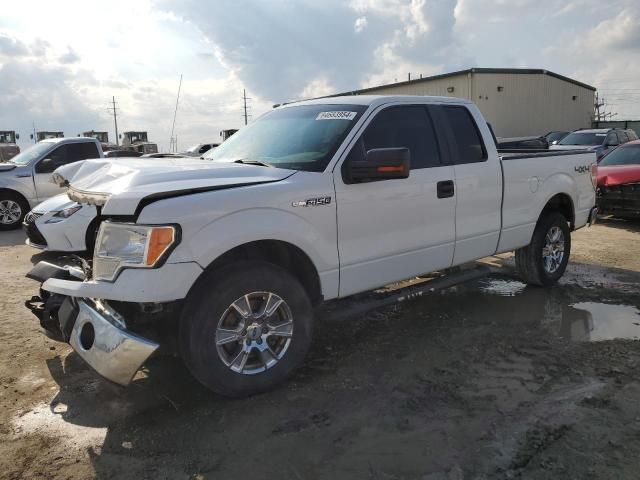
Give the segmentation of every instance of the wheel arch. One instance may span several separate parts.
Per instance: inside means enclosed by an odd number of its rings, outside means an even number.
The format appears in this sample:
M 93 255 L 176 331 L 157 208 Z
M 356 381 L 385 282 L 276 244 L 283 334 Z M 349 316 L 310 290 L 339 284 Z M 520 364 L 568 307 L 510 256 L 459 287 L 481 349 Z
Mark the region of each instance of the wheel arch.
M 9 193 L 18 196 L 27 205 L 30 210 L 31 208 L 30 203 L 26 197 L 19 191 L 12 188 L 2 187 L 0 187 L 0 194 Z
M 573 200 L 569 194 L 565 193 L 556 193 L 547 200 L 539 216 L 538 221 L 547 213 L 552 212 L 560 212 L 566 219 L 570 226 L 570 230 L 574 230 L 575 226 L 575 208 Z
M 220 255 L 205 267 L 203 272 L 194 285 L 208 272 L 224 268 L 238 261 L 247 260 L 262 260 L 284 268 L 295 276 L 300 282 L 311 299 L 312 304 L 316 305 L 323 301 L 323 296 L 319 273 L 311 258 L 302 249 L 291 243 L 285 241 L 272 239 L 266 239 L 247 242 L 237 246 Z

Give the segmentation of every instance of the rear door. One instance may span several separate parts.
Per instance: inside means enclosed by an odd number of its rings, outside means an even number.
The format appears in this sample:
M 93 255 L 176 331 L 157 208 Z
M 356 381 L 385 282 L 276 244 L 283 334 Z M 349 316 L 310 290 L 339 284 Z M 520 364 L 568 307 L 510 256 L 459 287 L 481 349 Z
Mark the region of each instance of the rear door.
M 51 175 L 55 169 L 61 166 L 87 159 L 96 158 L 100 157 L 96 144 L 93 142 L 84 142 L 80 143 L 70 143 L 58 146 L 35 165 L 34 177 L 34 181 L 37 197 L 40 202 L 50 197 L 61 193 L 62 189 L 55 184 L 51 182 Z
M 453 265 L 457 265 L 495 253 L 500 235 L 501 221 L 502 177 L 497 154 L 493 145 L 485 145 L 479 127 L 480 122 L 486 123 L 478 112 L 473 112 L 463 105 L 444 105 L 439 109 L 450 145 L 454 166 L 457 199 L 455 217 L 456 242 Z
M 334 170 L 338 223 L 338 245 L 340 261 L 340 296 L 348 295 L 450 266 L 453 258 L 455 235 L 455 202 L 452 166 L 447 164 L 447 151 L 437 139 L 432 118 L 426 105 L 404 105 L 387 106 L 378 110 L 365 126 L 364 131 L 352 144 L 349 154 Z M 346 182 L 342 172 L 347 169 L 350 162 L 363 159 L 369 149 L 405 147 L 411 151 L 411 170 L 408 178 L 351 184 Z

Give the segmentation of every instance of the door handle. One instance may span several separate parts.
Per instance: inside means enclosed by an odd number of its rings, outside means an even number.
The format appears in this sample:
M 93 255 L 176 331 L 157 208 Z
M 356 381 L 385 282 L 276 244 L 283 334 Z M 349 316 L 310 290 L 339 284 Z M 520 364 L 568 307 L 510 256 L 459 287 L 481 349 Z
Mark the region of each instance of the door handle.
M 453 180 L 448 180 L 444 181 L 437 182 L 437 198 L 448 198 L 453 197 L 455 193 L 455 189 Z

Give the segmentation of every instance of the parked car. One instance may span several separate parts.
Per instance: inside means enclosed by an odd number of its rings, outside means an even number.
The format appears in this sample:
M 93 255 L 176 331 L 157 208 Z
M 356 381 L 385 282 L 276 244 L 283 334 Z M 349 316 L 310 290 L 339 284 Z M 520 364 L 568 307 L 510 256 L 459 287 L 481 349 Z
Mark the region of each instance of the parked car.
M 545 150 L 549 148 L 549 144 L 544 136 L 537 136 L 532 137 L 524 137 L 502 138 L 498 138 L 498 149 L 503 150 Z
M 551 131 L 542 136 L 544 136 L 550 146 L 557 143 L 565 137 L 572 132 L 566 131 Z
M 90 158 L 100 158 L 104 156 L 99 141 L 93 138 L 75 137 L 68 138 L 54 138 L 41 141 L 12 158 L 6 163 L 0 164 L 0 231 L 20 227 L 26 214 L 34 206 L 49 198 L 63 192 L 61 187 L 50 181 L 52 172 L 58 167 Z
M 611 129 L 586 129 L 574 131 L 565 137 L 556 144 L 550 146 L 550 149 L 558 150 L 585 149 L 595 151 L 598 159 L 599 160 L 607 153 L 617 146 L 632 140 L 636 140 L 637 136 L 633 130 Z
M 186 156 L 200 157 L 210 150 L 215 148 L 220 145 L 217 143 L 207 143 L 203 144 L 198 144 L 191 147 L 181 153 Z
M 140 152 L 129 150 L 110 150 L 104 152 L 104 157 L 109 158 L 113 158 L 126 157 L 133 158 L 142 156 L 143 154 Z
M 627 143 L 613 150 L 602 159 L 598 166 L 598 206 L 602 213 L 606 213 L 624 217 L 640 218 L 640 141 L 636 140 Z
M 35 248 L 49 251 L 72 252 L 81 252 L 93 247 L 98 225 L 96 208 L 92 205 L 78 203 L 69 199 L 70 198 L 65 193 L 55 196 L 39 204 L 24 217 L 23 228 L 27 236 L 26 244 Z
M 216 148 L 210 161 L 129 160 L 125 170 L 119 162 L 94 160 L 64 167 L 55 176 L 73 201 L 99 206 L 101 221 L 91 269 L 38 263 L 28 276 L 42 282 L 42 297 L 26 303 L 52 334 L 69 343 L 83 360 L 106 378 L 126 386 L 139 368 L 163 344 L 168 347 L 175 341 L 188 368 L 202 384 L 223 395 L 241 396 L 269 390 L 286 379 L 303 361 L 311 342 L 315 305 L 430 272 L 445 270 L 492 254 L 516 250 L 515 263 L 524 281 L 533 285 L 551 285 L 563 275 L 569 259 L 571 231 L 585 226 L 594 218 L 596 159 L 594 152 L 520 153 L 499 156 L 487 123 L 474 103 L 460 98 L 412 96 L 347 96 L 293 103 L 274 108 Z

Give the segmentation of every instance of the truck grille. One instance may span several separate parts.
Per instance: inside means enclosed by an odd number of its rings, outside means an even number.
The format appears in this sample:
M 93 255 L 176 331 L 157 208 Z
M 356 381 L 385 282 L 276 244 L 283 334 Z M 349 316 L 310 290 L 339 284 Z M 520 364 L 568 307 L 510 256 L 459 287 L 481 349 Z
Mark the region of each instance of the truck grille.
M 27 213 L 23 221 L 26 224 L 36 223 L 34 222 L 43 215 L 42 213 L 38 213 L 31 211 Z
M 29 242 L 37 246 L 46 247 L 47 243 L 45 239 L 34 222 L 44 214 L 31 211 L 25 217 L 23 221 L 23 229 L 28 238 Z

